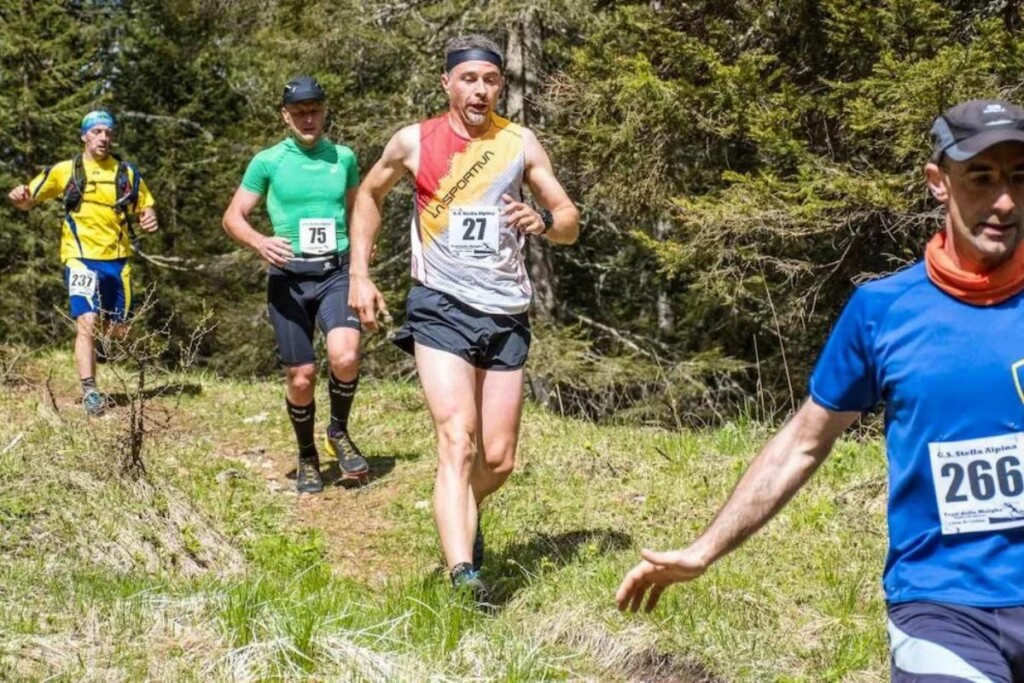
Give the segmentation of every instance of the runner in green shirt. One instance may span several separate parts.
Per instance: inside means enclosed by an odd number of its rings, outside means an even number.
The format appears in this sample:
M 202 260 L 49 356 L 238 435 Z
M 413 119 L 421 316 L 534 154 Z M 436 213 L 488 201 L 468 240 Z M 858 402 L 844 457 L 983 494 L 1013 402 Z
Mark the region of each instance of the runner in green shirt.
M 337 457 L 345 477 L 364 477 L 369 469 L 366 461 L 348 434 L 348 419 L 358 382 L 360 325 L 358 318 L 348 307 L 349 240 L 347 222 L 359 177 L 353 150 L 323 139 L 326 117 L 326 95 L 316 79 L 301 75 L 286 84 L 282 101 L 282 115 L 291 136 L 254 156 L 223 218 L 223 226 L 232 238 L 255 251 L 269 264 L 268 303 L 286 381 L 286 406 L 298 441 L 299 459 L 296 479 L 299 492 L 314 493 L 324 490 L 314 435 L 316 365 L 313 345 L 314 321 L 325 335 L 330 368 L 329 389 L 331 417 L 325 442 L 327 452 Z M 274 236 L 263 235 L 252 227 L 248 216 L 265 196 Z

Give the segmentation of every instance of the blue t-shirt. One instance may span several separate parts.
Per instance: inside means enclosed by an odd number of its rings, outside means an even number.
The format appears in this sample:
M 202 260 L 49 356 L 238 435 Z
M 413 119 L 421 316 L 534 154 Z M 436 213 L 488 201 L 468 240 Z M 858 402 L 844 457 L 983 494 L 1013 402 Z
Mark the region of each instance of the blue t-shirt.
M 890 490 L 888 504 L 889 548 L 883 582 L 889 602 L 927 600 L 982 607 L 1024 606 L 1024 318 L 1024 292 L 994 306 L 980 307 L 967 304 L 941 291 L 928 279 L 923 262 L 895 274 L 859 287 L 848 302 L 820 356 L 809 383 L 813 401 L 833 411 L 866 411 L 884 401 Z

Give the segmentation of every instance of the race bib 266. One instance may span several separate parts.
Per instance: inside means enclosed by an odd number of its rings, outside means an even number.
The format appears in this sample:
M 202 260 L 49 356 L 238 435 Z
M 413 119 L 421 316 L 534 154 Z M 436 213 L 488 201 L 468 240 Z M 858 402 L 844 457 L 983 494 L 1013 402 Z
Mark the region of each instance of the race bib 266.
M 929 454 L 943 535 L 999 530 L 1024 526 L 1024 434 L 1015 433 L 1006 435 L 951 442 L 929 443 Z

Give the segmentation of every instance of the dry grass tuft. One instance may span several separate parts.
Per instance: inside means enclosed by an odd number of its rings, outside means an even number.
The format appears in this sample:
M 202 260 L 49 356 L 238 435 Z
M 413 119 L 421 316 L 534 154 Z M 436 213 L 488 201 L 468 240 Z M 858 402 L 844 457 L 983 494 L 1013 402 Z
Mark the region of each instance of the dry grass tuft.
M 578 605 L 549 610 L 547 617 L 540 621 L 534 629 L 534 635 L 545 645 L 557 646 L 581 655 L 590 663 L 610 675 L 621 676 L 632 682 L 657 683 L 720 683 L 722 679 L 714 675 L 699 660 L 658 649 L 658 638 L 647 623 L 632 622 L 617 630 L 611 630 L 604 621 L 595 618 L 592 606 Z
M 139 505 L 118 515 L 116 524 L 105 535 L 102 526 L 110 526 L 105 522 L 96 521 L 80 539 L 79 548 L 83 556 L 95 564 L 122 573 L 140 568 L 149 573 L 172 572 L 183 577 L 194 578 L 209 572 L 224 576 L 238 574 L 244 567 L 244 559 L 241 552 L 199 511 L 179 492 L 169 487 L 156 488 L 144 481 L 124 485 Z

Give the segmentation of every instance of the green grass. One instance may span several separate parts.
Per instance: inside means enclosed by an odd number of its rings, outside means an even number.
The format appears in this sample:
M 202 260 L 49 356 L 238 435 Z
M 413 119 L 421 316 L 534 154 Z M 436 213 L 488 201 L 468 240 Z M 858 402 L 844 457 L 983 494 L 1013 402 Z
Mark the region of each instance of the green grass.
M 629 616 L 616 612 L 611 595 L 642 547 L 667 548 L 687 543 L 705 526 L 769 431 L 745 421 L 710 431 L 679 433 L 565 420 L 527 406 L 516 472 L 483 512 L 489 552 L 485 573 L 501 608 L 487 615 L 451 593 L 440 569 L 440 555 L 429 507 L 434 461 L 432 432 L 417 386 L 367 381 L 361 385 L 352 427 L 380 477 L 361 490 L 332 489 L 319 499 L 297 498 L 284 474 L 292 456 L 292 439 L 278 383 L 227 381 L 200 374 L 160 377 L 156 382 L 193 388 L 153 402 L 171 421 L 150 437 L 144 455 L 152 487 L 125 485 L 112 475 L 113 447 L 122 424 L 117 415 L 89 423 L 80 413 L 68 354 L 31 355 L 16 367 L 21 379 L 0 387 L 0 451 L 23 435 L 0 459 L 0 680 L 195 680 L 510 681 L 631 679 L 749 681 L 884 681 L 886 654 L 880 574 L 885 551 L 883 450 L 878 442 L 844 441 L 803 492 L 761 533 L 694 583 L 667 591 L 655 615 Z M 42 386 L 50 372 L 60 418 L 40 409 Z

